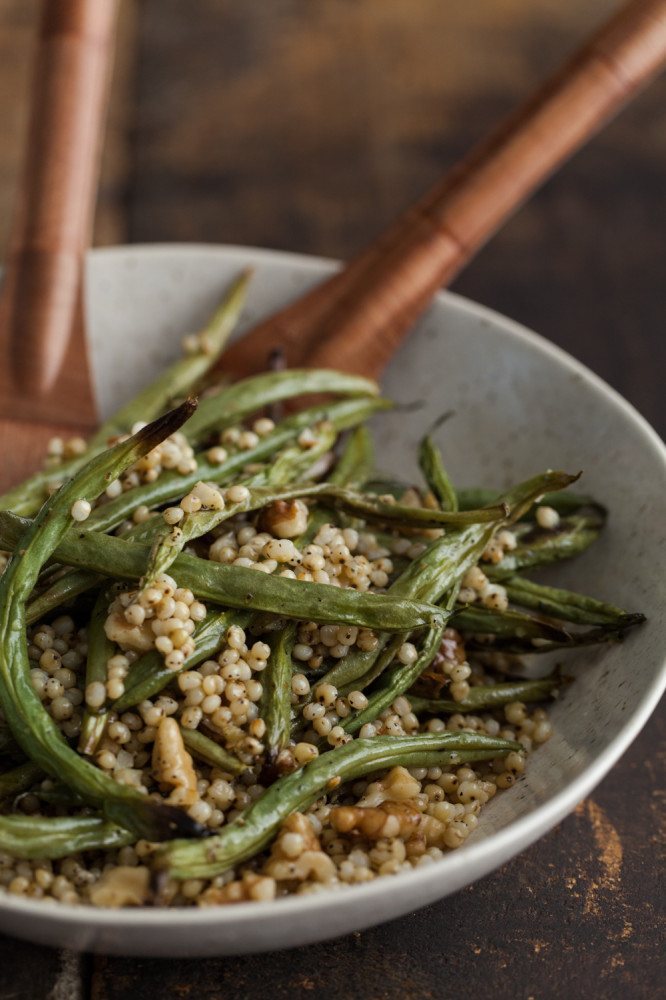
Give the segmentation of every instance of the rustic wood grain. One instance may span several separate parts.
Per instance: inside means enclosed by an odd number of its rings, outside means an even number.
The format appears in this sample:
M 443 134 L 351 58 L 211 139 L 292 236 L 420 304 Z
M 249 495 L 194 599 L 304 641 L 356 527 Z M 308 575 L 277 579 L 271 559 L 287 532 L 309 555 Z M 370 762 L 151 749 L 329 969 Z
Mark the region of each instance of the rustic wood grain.
M 135 48 L 121 45 L 123 68 L 114 85 L 123 96 L 109 126 L 115 153 L 102 192 L 98 239 L 232 241 L 344 256 L 352 253 L 434 180 L 616 6 L 612 0 L 565 5 L 555 0 L 479 0 L 461 5 L 432 0 L 274 0 L 269 4 L 234 4 L 226 0 L 143 0 L 139 7 L 125 0 L 128 41 L 136 27 L 140 62 L 134 75 Z M 280 954 L 236 959 L 167 962 L 86 957 L 74 974 L 81 996 L 104 1000 L 145 998 L 310 997 L 320 991 L 330 997 L 405 998 L 492 996 L 494 1000 L 558 1000 L 562 997 L 655 999 L 663 957 L 664 909 L 657 873 L 663 871 L 666 822 L 663 783 L 666 712 L 663 708 L 586 804 L 537 845 L 473 887 L 405 919 L 333 942 Z M 457 282 L 456 289 L 519 319 L 574 353 L 628 396 L 655 425 L 666 430 L 663 261 L 666 140 L 666 81 L 660 81 L 557 176 L 502 232 Z M 25 67 L 32 0 L 7 0 L 0 11 L 0 235 L 5 231 L 21 124 L 19 90 Z M 52 951 L 0 937 L 0 997 L 34 1000 L 63 982 L 60 958 Z

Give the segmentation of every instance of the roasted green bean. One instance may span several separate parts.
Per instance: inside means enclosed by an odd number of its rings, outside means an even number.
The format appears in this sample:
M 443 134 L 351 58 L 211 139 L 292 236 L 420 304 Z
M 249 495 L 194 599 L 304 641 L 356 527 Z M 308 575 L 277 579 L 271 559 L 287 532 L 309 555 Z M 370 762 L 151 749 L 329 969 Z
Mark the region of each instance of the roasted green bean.
M 104 706 L 106 699 L 104 691 L 107 679 L 107 661 L 115 654 L 115 644 L 107 638 L 104 627 L 112 597 L 111 587 L 107 586 L 100 591 L 92 611 L 87 634 L 87 653 L 85 683 L 85 691 L 89 695 L 90 686 L 94 684 L 101 690 L 101 699 L 98 708 L 92 710 L 87 702 L 82 721 L 79 742 L 79 752 L 89 756 L 95 752 L 104 731 L 106 723 L 106 713 Z
M 440 452 L 429 434 L 422 439 L 419 450 L 419 463 L 425 479 L 429 487 L 438 501 L 442 509 L 446 511 L 458 511 L 458 497 L 444 466 Z M 488 502 L 485 501 L 478 506 L 492 506 L 492 501 Z
M 247 770 L 247 766 L 235 756 L 219 744 L 198 730 L 192 730 L 181 726 L 181 733 L 185 747 L 193 756 L 214 767 L 233 775 L 239 775 Z
M 47 817 L 16 814 L 0 817 L 0 849 L 19 859 L 57 859 L 88 850 L 110 850 L 131 844 L 136 839 L 133 834 L 120 826 L 97 817 L 86 816 L 66 817 Z
M 294 624 L 290 624 L 271 639 L 271 651 L 266 669 L 262 674 L 263 692 L 261 706 L 261 715 L 266 725 L 266 733 L 264 738 L 269 764 L 281 750 L 289 744 L 291 725 L 291 679 L 293 670 L 291 654 L 295 640 L 296 629 Z
M 421 712 L 431 715 L 445 715 L 490 710 L 516 702 L 530 703 L 543 701 L 556 694 L 558 687 L 558 680 L 551 678 L 502 682 L 491 686 L 473 685 L 466 698 L 460 701 L 424 698 L 410 693 L 407 696 L 413 711 L 417 713 Z
M 563 621 L 584 625 L 614 625 L 620 628 L 633 626 L 644 621 L 646 617 L 639 613 L 631 613 L 588 596 L 563 589 L 546 586 L 519 576 L 512 576 L 502 581 L 511 602 Z

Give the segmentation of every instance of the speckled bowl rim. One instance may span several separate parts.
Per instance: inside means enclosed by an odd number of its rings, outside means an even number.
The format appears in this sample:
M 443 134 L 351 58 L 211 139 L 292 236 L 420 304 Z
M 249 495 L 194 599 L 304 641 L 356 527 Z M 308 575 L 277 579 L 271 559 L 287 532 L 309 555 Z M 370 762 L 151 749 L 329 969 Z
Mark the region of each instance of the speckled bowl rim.
M 359 886 L 266 902 L 238 903 L 231 907 L 196 909 L 160 909 L 104 910 L 62 903 L 53 904 L 0 895 L 0 911 L 36 917 L 40 922 L 57 921 L 62 929 L 71 924 L 74 934 L 83 921 L 97 932 L 135 929 L 138 935 L 151 929 L 182 927 L 184 932 L 201 927 L 234 927 L 234 934 L 261 918 L 263 923 L 289 920 L 291 916 L 315 914 L 322 909 L 349 909 L 356 902 L 377 903 L 376 919 L 362 921 L 364 926 L 382 922 L 380 900 L 407 887 L 413 900 L 436 879 L 443 889 L 435 898 L 446 895 L 445 874 L 449 868 L 452 872 L 463 862 L 466 870 L 476 873 L 459 885 L 469 884 L 519 853 L 549 831 L 595 788 L 640 732 L 658 703 L 666 687 L 666 649 L 664 661 L 635 708 L 601 755 L 564 789 L 533 810 L 478 843 L 470 843 L 430 865 L 382 878 Z M 666 446 L 645 419 L 620 394 L 576 359 L 538 334 L 500 313 L 446 290 L 436 297 L 502 330 L 502 334 L 518 342 L 523 349 L 539 353 L 577 377 L 589 389 L 605 397 L 639 433 L 666 472 Z M 92 251 L 95 257 L 113 255 L 158 256 L 162 254 L 214 251 L 230 256 L 251 254 L 258 262 L 289 262 L 308 270 L 334 267 L 337 262 L 321 257 L 235 245 L 165 243 L 98 248 Z M 433 899 L 432 891 L 424 893 L 424 905 Z M 352 920 L 350 931 L 360 926 Z

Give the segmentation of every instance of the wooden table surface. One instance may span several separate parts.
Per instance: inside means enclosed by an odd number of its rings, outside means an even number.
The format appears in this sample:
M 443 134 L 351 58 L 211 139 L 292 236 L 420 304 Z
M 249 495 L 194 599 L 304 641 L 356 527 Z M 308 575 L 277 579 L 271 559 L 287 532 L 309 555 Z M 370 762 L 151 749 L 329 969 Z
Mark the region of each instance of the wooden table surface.
M 269 4 L 235 4 L 227 0 L 125 0 L 96 230 L 97 242 L 198 241 L 248 243 L 346 257 L 433 180 L 616 5 L 608 0 L 590 0 L 584 5 L 551 0 L 478 0 L 462 5 L 429 0 L 274 0 Z M 240 959 L 165 961 L 76 956 L 0 937 L 0 999 L 113 1000 L 129 997 L 272 998 L 405 998 L 488 996 L 495 1000 L 574 997 L 638 999 L 659 996 L 666 929 L 663 901 L 666 716 L 662 708 L 592 797 L 542 841 L 492 875 L 439 904 L 375 929 L 294 951 Z M 518 319 L 570 351 L 623 393 L 663 434 L 666 423 L 664 392 L 666 81 L 660 80 L 570 164 L 507 225 L 454 285 L 456 290 Z M 25 90 L 36 0 L 5 0 L 0 11 L 0 244 L 4 243 L 25 118 Z

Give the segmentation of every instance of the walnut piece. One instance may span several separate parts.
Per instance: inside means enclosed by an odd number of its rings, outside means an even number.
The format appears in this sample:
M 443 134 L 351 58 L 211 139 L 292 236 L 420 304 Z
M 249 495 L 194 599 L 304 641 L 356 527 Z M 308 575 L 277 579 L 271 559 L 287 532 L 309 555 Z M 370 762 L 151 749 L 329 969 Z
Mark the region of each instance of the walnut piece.
M 250 901 L 265 901 L 274 900 L 276 893 L 276 884 L 274 879 L 252 872 L 244 872 L 241 878 L 228 883 L 220 888 L 212 886 L 204 891 L 197 900 L 199 906 L 217 905 Z
M 285 820 L 273 845 L 270 857 L 264 868 L 264 873 L 277 881 L 299 881 L 312 880 L 323 883 L 330 883 L 336 879 L 336 868 L 334 862 L 322 850 L 318 839 L 307 817 L 301 813 L 294 813 Z
M 152 757 L 152 767 L 156 778 L 160 784 L 169 786 L 173 789 L 167 801 L 175 805 L 188 807 L 194 804 L 198 797 L 196 776 L 192 759 L 185 747 L 180 729 L 176 720 L 170 717 L 164 717 L 157 727 Z
M 146 652 L 154 648 L 154 637 L 149 619 L 140 626 L 132 625 L 126 621 L 122 607 L 117 601 L 110 608 L 109 614 L 104 624 L 104 630 L 107 637 L 110 641 L 116 643 L 124 650 L 130 649 L 139 652 Z
M 118 908 L 126 906 L 138 906 L 147 902 L 150 894 L 150 872 L 148 868 L 141 866 L 118 866 L 104 872 L 99 879 L 89 890 L 90 901 L 93 905 L 110 908 Z
M 308 509 L 304 501 L 297 500 L 275 500 L 266 507 L 261 515 L 260 526 L 277 538 L 289 539 L 300 536 L 306 531 L 308 523 Z
M 330 815 L 331 824 L 338 832 L 346 834 L 356 833 L 370 840 L 397 837 L 403 840 L 409 839 L 416 831 L 422 819 L 422 814 L 412 806 L 403 802 L 387 802 L 378 807 L 344 806 L 332 808 Z
M 407 802 L 415 798 L 421 791 L 421 784 L 412 776 L 407 769 L 399 765 L 391 769 L 384 778 L 368 785 L 365 793 L 356 805 L 363 807 L 376 807 L 387 801 L 396 802 Z

